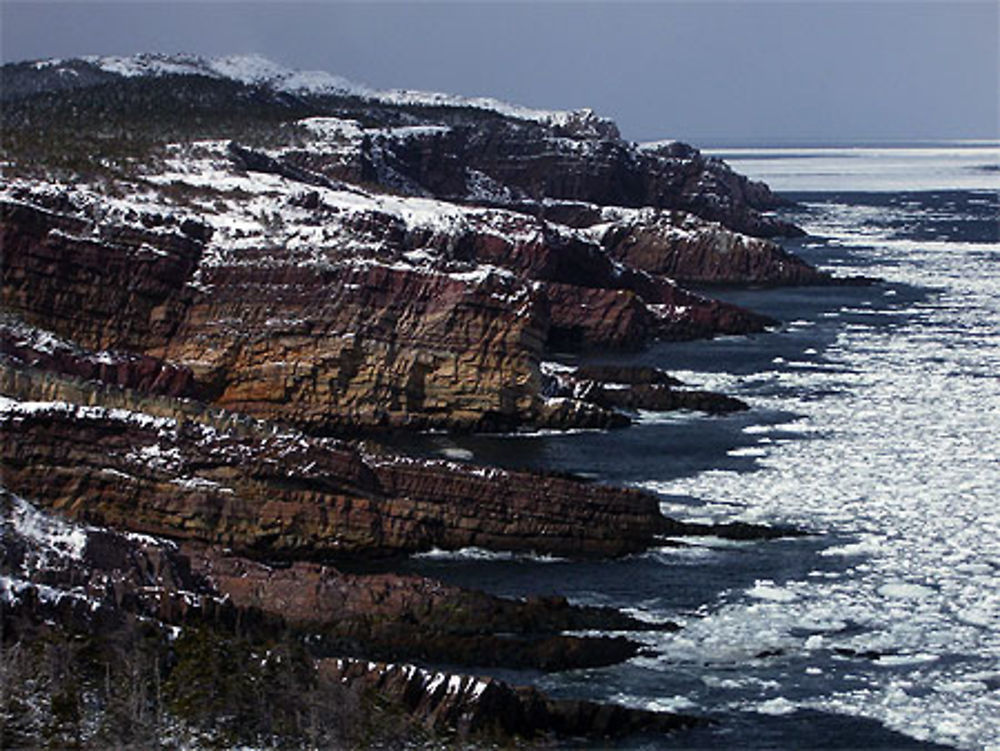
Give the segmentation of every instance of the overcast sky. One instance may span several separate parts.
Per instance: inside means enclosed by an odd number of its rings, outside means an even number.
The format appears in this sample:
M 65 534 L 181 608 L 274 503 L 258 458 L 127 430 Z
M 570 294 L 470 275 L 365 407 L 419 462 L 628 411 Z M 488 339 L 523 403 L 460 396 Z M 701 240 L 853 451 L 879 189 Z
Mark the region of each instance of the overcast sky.
M 639 141 L 672 136 L 697 143 L 998 138 L 1000 2 L 927 2 L 909 0 L 756 2 L 427 3 L 237 2 L 0 2 L 3 61 L 95 54 L 130 54 L 141 51 L 189 52 L 207 55 L 258 52 L 290 67 L 327 70 L 378 88 L 402 87 L 491 96 L 527 105 L 551 108 L 590 107 L 617 120 L 625 136 Z

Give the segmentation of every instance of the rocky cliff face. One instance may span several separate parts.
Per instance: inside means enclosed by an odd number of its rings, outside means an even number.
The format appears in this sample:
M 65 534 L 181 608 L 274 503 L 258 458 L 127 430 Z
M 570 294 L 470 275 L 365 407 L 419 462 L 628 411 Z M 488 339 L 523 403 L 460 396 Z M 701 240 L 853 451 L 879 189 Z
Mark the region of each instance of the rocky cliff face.
M 5 312 L 92 349 L 142 350 L 168 340 L 189 300 L 185 285 L 198 266 L 203 244 L 186 236 L 177 227 L 148 230 L 141 224 L 118 224 L 114 220 L 98 225 L 76 212 L 47 208 L 45 204 L 59 205 L 66 197 L 40 193 L 37 202 L 5 201 L 0 208 L 0 240 L 4 249 L 2 303 Z
M 377 701 L 398 703 L 406 717 L 401 733 L 419 726 L 436 738 L 458 733 L 463 738 L 572 736 L 584 733 L 612 736 L 638 729 L 666 731 L 699 722 L 695 718 L 654 714 L 585 703 L 552 701 L 536 690 L 515 688 L 501 681 L 429 671 L 408 663 L 392 666 L 367 662 L 370 656 L 390 653 L 399 659 L 435 660 L 472 665 L 520 665 L 548 670 L 599 665 L 633 655 L 636 646 L 621 638 L 560 636 L 562 629 L 642 629 L 650 627 L 608 609 L 571 607 L 561 598 L 538 598 L 524 602 L 500 599 L 412 576 L 343 574 L 327 566 L 302 563 L 276 568 L 200 545 L 182 545 L 148 536 L 123 534 L 99 527 L 68 523 L 5 491 L 0 494 L 0 615 L 5 639 L 38 638 L 53 645 L 89 632 L 91 655 L 60 656 L 63 686 L 58 700 L 74 706 L 99 697 L 111 713 L 124 711 L 109 680 L 111 663 L 101 663 L 101 654 L 122 646 L 122 638 L 143 638 L 147 660 L 140 675 L 125 676 L 133 715 L 124 717 L 148 732 L 167 732 L 162 715 L 169 711 L 197 721 L 197 710 L 186 701 L 198 687 L 185 685 L 201 656 L 190 635 L 216 631 L 238 635 L 268 659 L 292 660 L 294 669 L 273 674 L 307 696 L 318 672 L 338 685 L 377 682 Z M 28 680 L 27 672 L 40 656 L 21 652 L 3 658 L 5 689 L 0 705 L 7 740 L 32 737 L 32 726 L 46 721 L 35 701 L 40 679 Z M 58 737 L 64 732 L 88 744 L 100 744 L 103 727 L 80 727 L 79 715 L 69 712 L 47 727 Z M 277 655 L 271 642 L 305 637 L 308 652 Z M 332 705 L 320 708 L 327 719 L 339 720 L 335 702 L 345 697 L 327 696 Z M 238 696 L 228 698 L 239 713 L 259 709 Z M 254 721 L 231 739 L 254 740 Z M 262 686 L 269 701 L 288 701 L 271 686 Z M 396 671 L 405 676 L 406 689 L 385 680 Z M 189 636 L 171 645 L 170 632 L 183 628 Z M 144 635 L 135 634 L 135 618 L 143 622 Z M 147 700 L 154 702 L 157 716 L 148 716 Z M 351 657 L 329 658 L 330 651 Z
M 705 221 L 685 212 L 613 211 L 605 212 L 611 220 L 600 239 L 601 244 L 612 258 L 630 267 L 683 282 L 699 284 L 760 285 L 811 285 L 832 283 L 830 275 L 819 271 L 770 241 L 728 231 L 720 224 Z
M 77 406 L 67 402 L 5 401 L 2 414 L 4 482 L 8 488 L 80 519 L 127 529 L 226 546 L 245 553 L 301 557 L 362 556 L 470 546 L 568 555 L 621 554 L 644 549 L 673 526 L 659 512 L 657 499 L 640 493 L 565 480 L 370 453 L 331 439 L 311 439 L 298 432 L 220 430 L 204 423 L 127 410 Z
M 496 118 L 479 121 L 474 129 L 462 125 L 360 130 L 334 161 L 319 160 L 309 151 L 290 150 L 282 157 L 290 163 L 310 168 L 335 178 L 352 181 L 369 180 L 418 195 L 431 195 L 451 200 L 476 201 L 506 206 L 555 199 L 631 207 L 650 206 L 663 209 L 683 209 L 736 230 L 762 236 L 800 234 L 795 228 L 760 212 L 782 204 L 764 185 L 747 180 L 720 161 L 703 157 L 698 150 L 680 143 L 644 148 L 621 140 L 616 128 L 573 129 L 548 127 L 541 123 Z
M 86 358 L 116 363 L 116 379 L 206 400 L 236 411 L 289 421 L 315 431 L 388 428 L 511 429 L 521 425 L 547 424 L 537 368 L 547 349 L 638 348 L 655 338 L 677 339 L 761 331 L 769 320 L 750 312 L 687 292 L 662 276 L 615 261 L 595 239 L 595 230 L 570 228 L 509 211 L 464 208 L 438 202 L 384 197 L 326 188 L 301 193 L 301 184 L 283 177 L 269 183 L 250 173 L 231 173 L 224 146 L 202 147 L 193 161 L 200 178 L 235 182 L 251 200 L 219 196 L 211 213 L 194 215 L 159 198 L 148 203 L 123 202 L 87 191 L 12 185 L 0 215 L 5 251 L 3 296 L 11 327 L 30 324 L 63 340 L 61 361 L 48 364 L 66 372 L 111 377 L 109 370 L 84 366 Z M 176 186 L 185 173 L 167 173 L 162 179 Z M 68 352 L 89 350 L 70 365 Z M 144 374 L 126 375 L 124 361 Z
M 406 92 L 374 92 L 328 76 L 300 76 L 260 60 L 138 56 L 19 64 L 2 67 L 2 123 L 0 379 L 0 588 L 5 692 L 0 708 L 17 744 L 141 745 L 168 736 L 181 745 L 235 745 L 277 738 L 314 746 L 382 743 L 388 706 L 400 736 L 506 742 L 677 729 L 695 720 L 546 697 L 537 691 L 433 669 L 435 664 L 551 670 L 609 665 L 637 654 L 638 644 L 620 634 L 655 628 L 609 609 L 575 607 L 558 597 L 506 600 L 412 576 L 340 571 L 421 551 L 468 548 L 565 556 L 615 556 L 640 552 L 675 534 L 761 539 L 794 532 L 746 525 L 690 525 L 665 518 L 654 495 L 558 477 L 410 458 L 358 439 L 381 431 L 624 428 L 639 410 L 694 409 L 715 415 L 747 408 L 736 399 L 689 388 L 653 368 L 569 367 L 556 360 L 563 352 L 641 348 L 654 341 L 761 332 L 774 321 L 687 290 L 681 284 L 816 284 L 834 281 L 763 238 L 797 231 L 766 212 L 781 202 L 766 189 L 680 143 L 641 146 L 623 141 L 613 123 L 587 112 L 540 112 L 494 102 Z

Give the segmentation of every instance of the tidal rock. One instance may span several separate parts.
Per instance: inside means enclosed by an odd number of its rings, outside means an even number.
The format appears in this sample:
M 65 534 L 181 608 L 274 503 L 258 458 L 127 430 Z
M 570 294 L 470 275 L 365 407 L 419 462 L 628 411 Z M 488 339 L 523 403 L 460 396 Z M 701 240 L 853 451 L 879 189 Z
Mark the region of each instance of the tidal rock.
M 677 381 L 658 369 L 621 366 L 586 366 L 576 369 L 557 363 L 547 362 L 542 364 L 543 388 L 551 403 L 564 402 L 591 405 L 591 407 L 615 412 L 693 410 L 714 414 L 724 414 L 748 409 L 748 405 L 736 398 L 714 392 L 677 388 Z
M 773 242 L 730 231 L 719 224 L 705 221 L 684 212 L 656 212 L 641 210 L 637 212 L 607 211 L 615 219 L 602 234 L 601 243 L 610 256 L 633 268 L 669 277 L 681 283 L 744 285 L 811 285 L 832 283 L 831 275 L 819 271 Z
M 440 663 L 559 670 L 615 664 L 636 654 L 638 645 L 622 637 L 563 635 L 563 631 L 675 630 L 674 624 L 646 624 L 609 608 L 573 607 L 562 597 L 534 597 L 523 601 L 500 598 L 412 575 L 343 573 L 329 566 L 303 562 L 265 564 L 204 544 L 186 543 L 180 546 L 159 537 L 118 533 L 106 528 L 70 522 L 0 489 L 0 587 L 10 613 L 7 627 L 15 627 L 15 618 L 41 619 L 59 613 L 62 622 L 84 630 L 120 623 L 129 613 L 173 625 L 203 626 L 207 623 L 230 630 L 238 621 L 245 630 L 266 638 L 288 627 L 307 639 L 313 653 L 430 661 Z
M 433 120 L 420 129 L 409 127 L 352 131 L 352 138 L 328 145 L 332 152 L 324 161 L 316 158 L 317 147 L 286 150 L 281 159 L 294 166 L 309 164 L 313 169 L 350 182 L 372 181 L 412 194 L 527 209 L 532 213 L 543 211 L 542 204 L 548 200 L 595 203 L 601 205 L 682 209 L 742 232 L 763 236 L 802 234 L 797 227 L 761 212 L 783 204 L 763 185 L 735 173 L 723 161 L 704 157 L 695 147 L 640 147 L 621 139 L 613 129 L 579 131 L 570 136 L 542 122 L 499 118 L 478 118 L 472 127 L 457 127 Z
M 456 733 L 459 739 L 486 737 L 538 739 L 548 737 L 567 739 L 572 738 L 611 739 L 641 732 L 663 734 L 706 724 L 706 720 L 694 716 L 653 712 L 594 702 L 552 699 L 536 689 L 528 687 L 514 687 L 495 679 L 420 670 L 412 666 L 339 659 L 323 661 L 320 668 L 323 673 L 349 686 L 360 684 L 407 713 L 427 730 Z
M 504 599 L 447 585 L 420 576 L 392 574 L 348 574 L 320 564 L 297 562 L 287 565 L 267 565 L 212 548 L 191 544 L 183 546 L 193 569 L 236 606 L 280 616 L 297 629 L 309 634 L 311 650 L 327 654 L 352 655 L 371 659 L 420 660 L 426 662 L 550 670 L 602 666 L 620 662 L 637 654 L 638 645 L 622 637 L 564 635 L 562 631 L 599 630 L 673 630 L 674 624 L 645 624 L 609 608 L 573 607 L 562 597 L 535 597 L 522 601 Z
M 619 383 L 635 385 L 684 386 L 683 382 L 658 368 L 647 366 L 639 366 L 589 363 L 580 365 L 573 373 L 576 378 L 607 383 Z
M 723 414 L 745 410 L 749 408 L 746 403 L 736 398 L 714 392 L 673 388 L 669 386 L 640 384 L 622 388 L 599 387 L 591 397 L 594 402 L 602 406 L 634 411 L 640 410 L 657 411 L 692 410 L 715 414 Z

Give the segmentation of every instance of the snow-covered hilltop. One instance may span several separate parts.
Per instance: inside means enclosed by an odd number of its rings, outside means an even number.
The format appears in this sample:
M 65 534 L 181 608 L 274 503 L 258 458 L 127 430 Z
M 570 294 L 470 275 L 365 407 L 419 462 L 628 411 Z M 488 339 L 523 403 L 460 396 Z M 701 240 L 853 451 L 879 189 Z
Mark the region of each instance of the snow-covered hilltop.
M 102 71 L 124 77 L 194 75 L 232 80 L 242 84 L 266 87 L 278 92 L 300 95 L 329 95 L 355 97 L 373 102 L 403 106 L 466 108 L 486 110 L 508 117 L 559 126 L 588 122 L 613 130 L 615 125 L 609 120 L 597 118 L 590 109 L 571 111 L 549 110 L 529 108 L 487 97 L 465 97 L 452 94 L 398 89 L 378 90 L 325 71 L 304 71 L 287 68 L 259 55 L 235 55 L 212 58 L 193 55 L 141 53 L 131 56 L 88 56 L 74 60 L 47 59 L 32 63 L 39 70 L 48 70 L 57 75 L 69 76 L 78 75 L 76 66 L 81 62 L 94 66 Z

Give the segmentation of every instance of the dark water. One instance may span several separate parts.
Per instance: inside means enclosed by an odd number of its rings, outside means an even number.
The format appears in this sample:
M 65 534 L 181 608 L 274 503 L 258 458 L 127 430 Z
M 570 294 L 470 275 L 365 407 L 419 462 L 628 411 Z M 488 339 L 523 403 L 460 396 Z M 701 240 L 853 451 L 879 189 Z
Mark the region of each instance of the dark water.
M 788 247 L 824 269 L 885 279 L 872 286 L 711 291 L 783 321 L 780 330 L 753 337 L 656 346 L 640 354 L 589 359 L 661 366 L 695 386 L 725 391 L 751 403 L 750 412 L 725 417 L 647 413 L 629 430 L 545 436 L 430 436 L 412 451 L 510 467 L 566 471 L 604 482 L 635 485 L 660 494 L 666 514 L 688 519 L 791 523 L 815 532 L 808 538 L 748 543 L 700 539 L 619 560 L 578 562 L 466 552 L 415 557 L 407 564 L 416 572 L 507 596 L 559 592 L 575 602 L 616 606 L 646 618 L 675 620 L 685 627 L 676 634 L 634 635 L 648 646 L 644 654 L 618 667 L 547 675 L 507 673 L 508 678 L 533 681 L 551 693 L 705 715 L 718 724 L 669 738 L 630 739 L 626 748 L 911 748 L 934 742 L 962 748 L 1000 747 L 1000 493 L 1000 380 L 1000 249 L 997 193 L 980 187 L 969 190 L 795 192 L 788 216 L 814 233 Z

